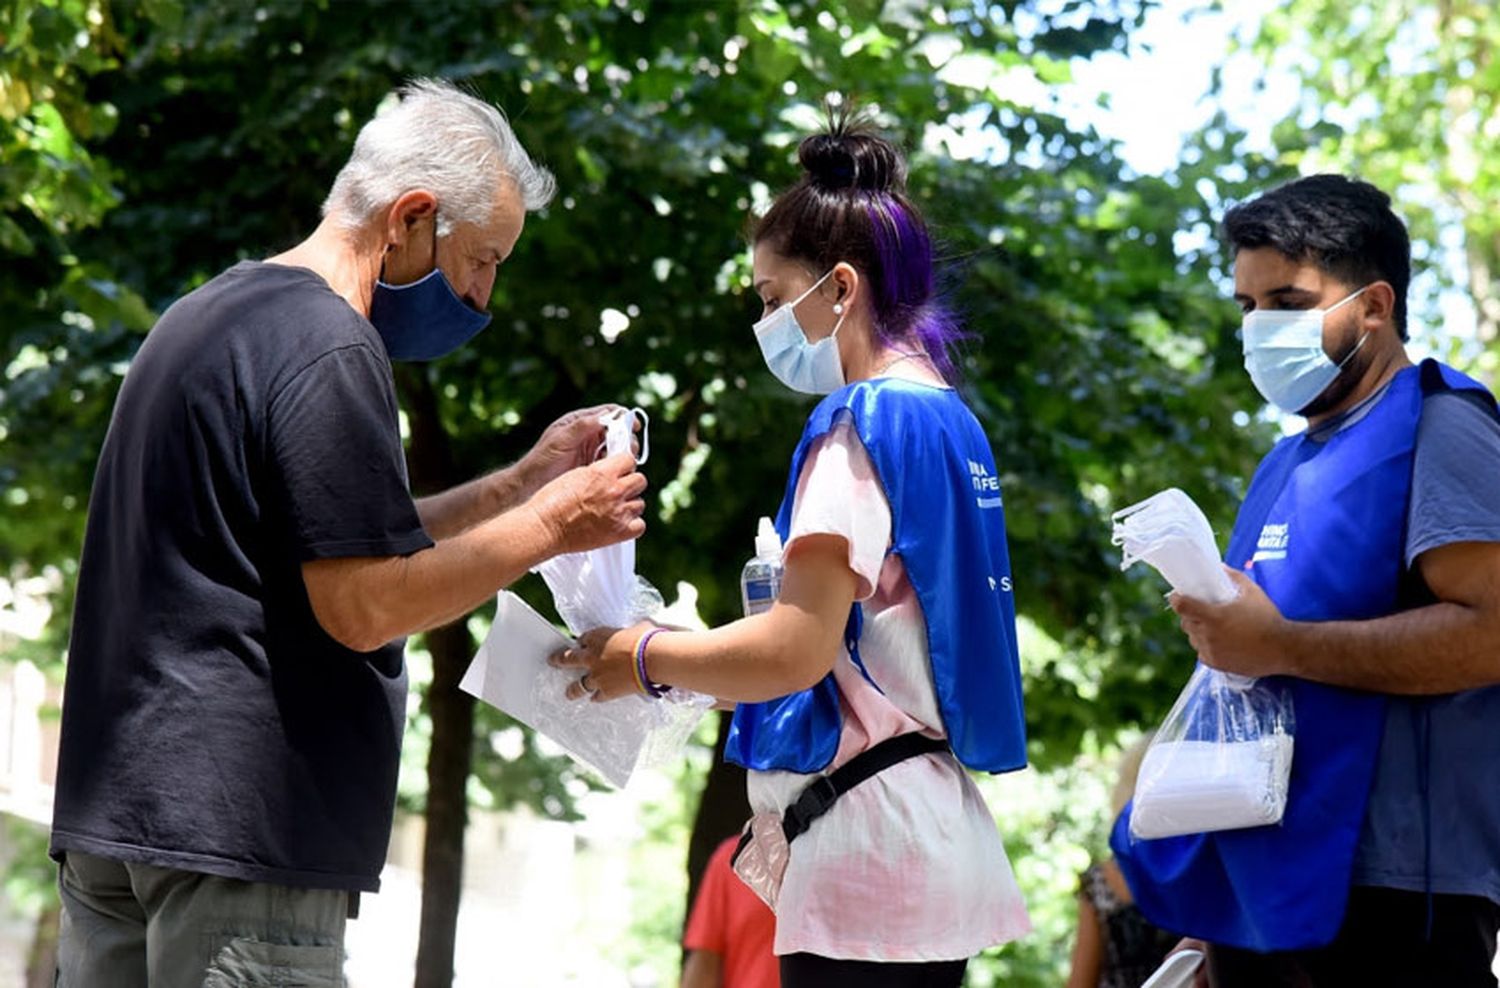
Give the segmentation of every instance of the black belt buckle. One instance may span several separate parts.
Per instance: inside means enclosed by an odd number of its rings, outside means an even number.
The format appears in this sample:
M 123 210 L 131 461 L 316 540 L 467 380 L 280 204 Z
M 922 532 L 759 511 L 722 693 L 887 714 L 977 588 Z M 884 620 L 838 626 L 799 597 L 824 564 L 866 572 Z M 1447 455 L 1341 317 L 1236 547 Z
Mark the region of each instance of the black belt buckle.
M 783 825 L 783 829 L 789 841 L 804 832 L 814 820 L 828 812 L 839 796 L 839 792 L 827 776 L 820 776 L 805 788 L 787 812 Z

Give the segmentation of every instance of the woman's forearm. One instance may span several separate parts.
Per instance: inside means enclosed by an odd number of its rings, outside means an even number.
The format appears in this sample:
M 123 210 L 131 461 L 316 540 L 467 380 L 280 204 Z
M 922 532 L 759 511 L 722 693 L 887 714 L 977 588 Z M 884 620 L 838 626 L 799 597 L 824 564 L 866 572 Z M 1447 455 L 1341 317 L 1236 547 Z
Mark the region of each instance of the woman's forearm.
M 796 540 L 789 549 L 780 596 L 770 610 L 708 631 L 659 631 L 651 636 L 645 654 L 646 675 L 655 683 L 683 688 L 731 702 L 761 702 L 806 689 L 825 677 L 836 662 L 858 583 L 848 564 L 844 538 L 815 534 Z M 590 695 L 599 703 L 639 692 L 634 653 L 650 629 L 644 625 L 622 629 L 600 629 L 582 634 L 574 647 L 562 650 L 550 659 L 555 667 L 581 670 L 579 680 L 568 687 L 571 698 Z
M 832 668 L 842 644 L 842 621 L 834 631 L 826 619 L 790 604 L 778 603 L 769 611 L 707 631 L 669 632 L 655 635 L 649 643 L 646 658 L 647 673 L 654 681 L 737 702 L 760 702 L 803 690 L 819 682 Z

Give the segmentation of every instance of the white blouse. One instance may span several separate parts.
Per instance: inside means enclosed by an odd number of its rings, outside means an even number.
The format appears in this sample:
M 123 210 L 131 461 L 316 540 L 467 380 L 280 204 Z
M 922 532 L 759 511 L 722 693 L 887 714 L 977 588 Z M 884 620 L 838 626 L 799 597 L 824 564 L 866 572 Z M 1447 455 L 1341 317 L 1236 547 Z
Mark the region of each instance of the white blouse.
M 918 756 L 891 767 L 849 791 L 793 842 L 777 906 L 776 954 L 807 952 L 831 958 L 904 962 L 957 960 L 1029 933 L 1031 925 L 996 826 L 975 784 L 950 752 Z M 925 619 L 900 557 L 892 552 L 891 508 L 852 423 L 844 418 L 810 450 L 798 481 L 787 551 L 802 537 L 832 534 L 845 539 L 864 619 L 859 654 L 878 691 L 843 650 L 833 669 L 843 711 L 842 737 L 830 771 L 882 740 L 912 731 L 945 737 L 930 670 Z M 810 781 L 810 775 L 777 771 L 749 773 L 748 794 L 754 812 L 785 809 Z

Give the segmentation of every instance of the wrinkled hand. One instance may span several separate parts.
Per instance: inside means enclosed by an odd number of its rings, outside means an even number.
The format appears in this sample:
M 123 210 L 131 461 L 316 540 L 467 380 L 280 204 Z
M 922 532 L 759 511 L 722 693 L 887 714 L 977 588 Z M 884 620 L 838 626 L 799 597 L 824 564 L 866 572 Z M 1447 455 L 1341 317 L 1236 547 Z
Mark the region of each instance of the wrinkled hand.
M 1289 623 L 1261 588 L 1241 572 L 1225 567 L 1238 591 L 1236 598 L 1224 604 L 1213 604 L 1173 592 L 1167 600 L 1180 619 L 1180 624 L 1202 661 L 1221 671 L 1251 676 L 1291 673 L 1282 645 Z
M 545 429 L 535 445 L 522 459 L 519 465 L 530 491 L 534 492 L 569 471 L 592 463 L 605 437 L 605 428 L 599 420 L 610 413 L 625 411 L 620 405 L 606 404 L 570 412 L 560 417 Z
M 549 658 L 550 664 L 558 668 L 576 670 L 581 674 L 567 688 L 566 695 L 571 701 L 587 697 L 596 702 L 604 702 L 639 692 L 634 673 L 634 649 L 641 636 L 655 626 L 650 622 L 642 622 L 633 627 L 624 629 L 600 628 L 585 632 L 572 647 L 560 651 Z
M 536 512 L 551 537 L 554 554 L 587 550 L 637 538 L 645 532 L 643 493 L 647 485 L 646 478 L 636 470 L 633 455 L 622 453 L 598 462 L 568 471 L 542 487 L 527 504 Z

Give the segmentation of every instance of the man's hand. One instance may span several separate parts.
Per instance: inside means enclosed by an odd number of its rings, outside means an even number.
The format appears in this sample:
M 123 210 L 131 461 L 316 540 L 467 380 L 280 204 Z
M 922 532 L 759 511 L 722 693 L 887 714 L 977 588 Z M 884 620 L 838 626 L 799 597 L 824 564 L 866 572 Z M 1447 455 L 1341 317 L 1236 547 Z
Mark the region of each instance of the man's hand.
M 1225 567 L 1238 591 L 1237 597 L 1227 603 L 1213 604 L 1173 592 L 1167 600 L 1179 617 L 1181 626 L 1202 661 L 1221 671 L 1249 676 L 1293 673 L 1283 642 L 1290 624 L 1260 587 L 1241 572 Z
M 592 463 L 605 437 L 605 429 L 599 419 L 613 412 L 625 412 L 619 405 L 607 404 L 566 413 L 548 426 L 535 445 L 517 464 L 525 489 L 524 494 L 528 496 L 569 471 Z
M 633 455 L 622 453 L 598 462 L 565 472 L 541 488 L 527 503 L 527 507 L 535 512 L 550 536 L 556 554 L 587 550 L 637 538 L 645 532 L 643 493 L 647 484 L 645 476 L 636 471 Z

